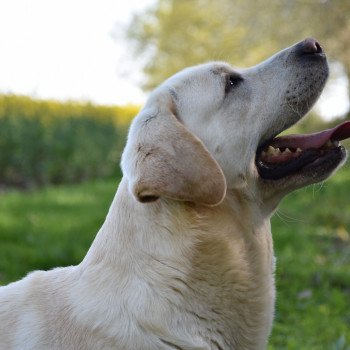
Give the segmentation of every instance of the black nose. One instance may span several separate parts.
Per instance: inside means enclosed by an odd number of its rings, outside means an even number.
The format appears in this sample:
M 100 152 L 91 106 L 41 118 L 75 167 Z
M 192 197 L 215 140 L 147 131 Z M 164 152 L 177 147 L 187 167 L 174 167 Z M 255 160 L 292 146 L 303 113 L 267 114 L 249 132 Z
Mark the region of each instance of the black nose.
M 322 54 L 323 52 L 323 50 L 319 43 L 314 39 L 312 38 L 308 38 L 298 44 L 297 46 L 298 51 L 302 54 Z

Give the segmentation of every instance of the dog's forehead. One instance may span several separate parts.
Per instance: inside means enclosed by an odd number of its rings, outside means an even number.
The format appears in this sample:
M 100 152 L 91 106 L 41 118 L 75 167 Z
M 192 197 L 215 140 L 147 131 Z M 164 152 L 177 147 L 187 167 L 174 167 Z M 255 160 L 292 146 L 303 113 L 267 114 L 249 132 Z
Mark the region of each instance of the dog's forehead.
M 234 70 L 229 64 L 225 63 L 214 63 L 212 67 L 210 68 L 210 72 L 215 75 L 221 76 L 225 76 L 234 72 Z
M 184 69 L 173 76 L 168 80 L 168 83 L 176 85 L 182 84 L 185 85 L 189 85 L 196 82 L 210 79 L 214 81 L 222 79 L 225 76 L 232 73 L 234 71 L 232 67 L 228 64 L 224 62 L 212 62 L 203 64 Z
M 221 80 L 224 77 L 233 73 L 233 69 L 229 64 L 222 62 L 212 62 L 210 63 L 199 66 L 198 65 L 198 69 L 195 73 L 198 77 L 200 80 L 202 77 L 209 78 L 213 79 L 212 78 Z

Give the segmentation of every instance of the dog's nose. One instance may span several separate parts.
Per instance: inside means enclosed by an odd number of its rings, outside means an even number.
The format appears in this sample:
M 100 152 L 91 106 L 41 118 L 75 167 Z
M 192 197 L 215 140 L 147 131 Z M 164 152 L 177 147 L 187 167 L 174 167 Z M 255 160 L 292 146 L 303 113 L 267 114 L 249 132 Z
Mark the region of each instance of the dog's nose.
M 303 41 L 299 43 L 298 47 L 298 51 L 302 54 L 319 54 L 323 53 L 323 50 L 319 43 L 314 39 L 312 38 L 308 38 Z

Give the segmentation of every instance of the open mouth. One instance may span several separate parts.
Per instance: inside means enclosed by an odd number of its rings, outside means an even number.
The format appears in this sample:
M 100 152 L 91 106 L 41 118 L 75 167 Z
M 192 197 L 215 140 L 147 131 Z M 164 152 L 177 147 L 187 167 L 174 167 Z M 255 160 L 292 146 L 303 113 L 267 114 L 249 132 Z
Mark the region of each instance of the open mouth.
M 327 163 L 332 163 L 334 169 L 345 157 L 345 150 L 339 143 L 339 141 L 350 138 L 350 120 L 330 129 L 313 134 L 301 135 L 290 135 L 274 138 L 265 143 L 258 148 L 256 156 L 256 164 L 259 174 L 263 179 L 272 180 L 276 180 L 299 173 L 312 167 L 317 167 Z

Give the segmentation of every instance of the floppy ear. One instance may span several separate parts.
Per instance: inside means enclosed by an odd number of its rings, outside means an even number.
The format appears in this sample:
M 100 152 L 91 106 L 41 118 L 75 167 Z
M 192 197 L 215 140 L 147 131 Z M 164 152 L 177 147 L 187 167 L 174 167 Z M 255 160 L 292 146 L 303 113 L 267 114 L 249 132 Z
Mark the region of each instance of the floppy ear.
M 161 104 L 160 108 L 147 108 L 140 113 L 134 121 L 129 132 L 128 141 L 122 157 L 122 169 L 129 182 L 129 189 L 140 202 L 156 201 L 160 196 L 182 201 L 188 201 L 208 205 L 218 205 L 226 195 L 226 180 L 220 167 L 201 141 L 182 125 L 173 112 L 173 104 L 169 100 Z

